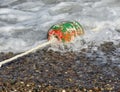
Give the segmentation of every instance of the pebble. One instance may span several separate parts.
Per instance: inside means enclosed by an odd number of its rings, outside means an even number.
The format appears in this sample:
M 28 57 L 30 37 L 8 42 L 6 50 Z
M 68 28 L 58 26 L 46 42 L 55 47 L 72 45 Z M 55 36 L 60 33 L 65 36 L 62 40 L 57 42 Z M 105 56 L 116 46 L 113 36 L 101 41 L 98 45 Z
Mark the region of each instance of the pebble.
M 62 92 L 66 92 L 66 90 L 62 90 Z

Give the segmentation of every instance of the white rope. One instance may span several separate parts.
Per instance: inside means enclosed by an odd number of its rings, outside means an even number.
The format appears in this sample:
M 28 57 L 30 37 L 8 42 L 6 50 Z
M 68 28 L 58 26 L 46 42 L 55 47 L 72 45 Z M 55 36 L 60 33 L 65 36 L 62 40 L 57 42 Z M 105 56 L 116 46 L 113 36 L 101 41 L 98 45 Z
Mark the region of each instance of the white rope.
M 50 44 L 55 41 L 55 38 L 52 38 L 51 40 L 45 43 L 41 44 L 36 47 L 24 52 L 13 57 L 9 59 L 7 59 L 3 61 L 0 62 L 0 67 L 4 64 L 5 64 L 17 59 L 18 58 L 24 56 L 37 50 Z

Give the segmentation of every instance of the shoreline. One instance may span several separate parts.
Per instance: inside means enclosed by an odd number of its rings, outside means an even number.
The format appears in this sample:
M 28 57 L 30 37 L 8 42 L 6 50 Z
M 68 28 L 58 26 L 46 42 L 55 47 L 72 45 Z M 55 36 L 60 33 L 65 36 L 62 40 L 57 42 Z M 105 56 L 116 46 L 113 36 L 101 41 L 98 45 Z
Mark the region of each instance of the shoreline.
M 47 48 L 43 49 L 22 57 L 8 64 L 7 64 L 0 68 L 0 92 L 10 91 L 14 91 L 19 92 L 19 91 L 23 92 L 27 91 L 34 92 L 42 92 L 40 91 L 47 92 L 68 92 L 72 91 L 76 92 L 80 91 L 81 92 L 102 92 L 107 91 L 116 92 L 120 91 L 120 61 L 119 63 L 120 56 L 119 51 L 116 50 L 120 48 L 120 45 L 115 45 L 111 42 L 107 42 L 105 43 L 100 45 L 97 50 L 91 50 L 92 47 L 91 47 L 87 49 L 83 49 L 79 52 L 68 52 L 62 53 L 50 50 L 48 52 Z M 0 53 L 0 61 L 14 56 L 15 54 L 11 52 L 5 54 L 4 53 Z M 115 60 L 112 59 L 114 58 Z

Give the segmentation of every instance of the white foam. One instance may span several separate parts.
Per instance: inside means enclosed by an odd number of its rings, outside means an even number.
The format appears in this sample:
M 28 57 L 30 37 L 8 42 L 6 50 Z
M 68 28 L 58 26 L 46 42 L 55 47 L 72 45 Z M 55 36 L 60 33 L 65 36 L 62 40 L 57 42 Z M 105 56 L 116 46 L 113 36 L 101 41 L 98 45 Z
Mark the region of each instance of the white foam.
M 85 30 L 85 35 L 82 37 L 77 37 L 74 41 L 70 43 L 64 45 L 68 46 L 66 50 L 71 50 L 76 51 L 82 48 L 86 48 L 91 44 L 98 45 L 104 42 L 105 41 L 111 41 L 117 44 L 119 43 L 120 37 L 120 9 L 119 4 L 120 2 L 117 0 L 91 0 L 75 0 L 77 1 L 71 0 L 72 1 L 66 0 L 35 0 L 37 1 L 31 0 L 21 0 L 23 1 L 15 0 L 1 0 L 0 3 L 1 8 L 0 9 L 0 52 L 6 52 L 11 51 L 16 52 L 20 52 L 33 47 L 35 43 L 36 44 L 41 42 L 45 39 L 47 39 L 47 32 L 50 27 L 54 24 L 58 23 L 62 21 L 74 20 L 78 21 L 82 25 Z M 60 45 L 58 46 L 53 46 L 54 51 L 55 50 L 59 49 Z M 65 49 L 62 44 L 61 45 L 61 49 L 65 50 Z

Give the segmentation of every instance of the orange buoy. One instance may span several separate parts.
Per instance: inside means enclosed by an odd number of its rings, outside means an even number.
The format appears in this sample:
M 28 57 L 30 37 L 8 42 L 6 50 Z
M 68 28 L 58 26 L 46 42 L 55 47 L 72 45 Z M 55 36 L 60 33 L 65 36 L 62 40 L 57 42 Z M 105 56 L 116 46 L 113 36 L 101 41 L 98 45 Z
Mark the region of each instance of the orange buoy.
M 74 22 L 63 22 L 59 24 L 54 25 L 49 29 L 48 36 L 48 40 L 51 40 L 51 36 L 53 36 L 57 38 L 59 40 L 57 41 L 64 42 L 69 42 L 73 40 L 74 40 L 75 37 L 79 35 L 83 35 L 84 33 L 83 27 L 80 25 L 82 24 L 80 24 L 76 21 L 72 21 Z

